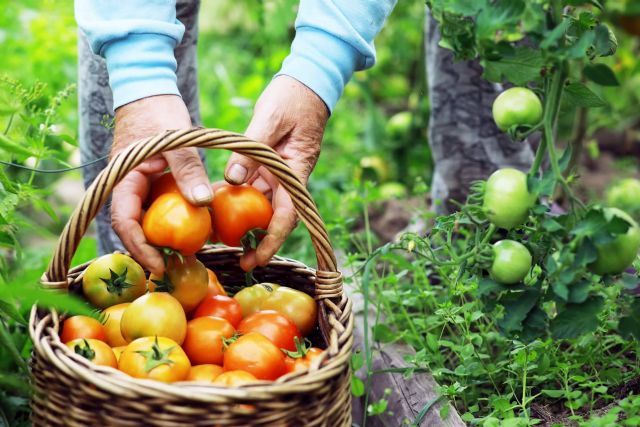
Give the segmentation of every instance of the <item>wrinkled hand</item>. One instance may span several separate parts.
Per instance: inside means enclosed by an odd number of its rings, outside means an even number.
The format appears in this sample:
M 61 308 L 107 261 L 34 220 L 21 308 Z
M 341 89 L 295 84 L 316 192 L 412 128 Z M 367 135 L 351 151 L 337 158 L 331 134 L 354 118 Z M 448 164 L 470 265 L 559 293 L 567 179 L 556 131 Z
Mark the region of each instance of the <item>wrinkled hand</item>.
M 250 138 L 270 146 L 276 150 L 305 184 L 318 159 L 322 138 L 329 113 L 325 104 L 313 91 L 295 79 L 283 75 L 275 78 L 266 88 L 256 103 L 252 119 L 245 133 Z M 287 193 L 278 183 L 276 178 L 263 167 L 246 157 L 234 153 L 228 161 L 225 176 L 228 182 L 234 184 L 248 183 L 271 198 L 274 210 L 274 215 L 268 228 L 268 232 L 255 251 L 250 251 L 242 257 L 240 264 L 245 271 L 249 271 L 257 265 L 264 266 L 278 250 L 297 223 L 297 216 L 292 201 Z
M 112 226 L 131 255 L 152 273 L 160 276 L 164 271 L 164 262 L 159 252 L 147 243 L 141 225 L 143 205 L 149 192 L 151 182 L 155 176 L 170 167 L 183 196 L 192 203 L 198 205 L 206 205 L 211 202 L 213 195 L 209 181 L 196 148 L 189 148 L 172 151 L 145 161 L 128 174 L 113 190 L 111 210 Z M 192 126 L 188 110 L 180 97 L 173 95 L 161 95 L 142 99 L 120 107 L 116 110 L 114 142 L 111 153 L 112 157 L 127 146 L 142 139 L 157 135 L 163 131 L 187 128 Z

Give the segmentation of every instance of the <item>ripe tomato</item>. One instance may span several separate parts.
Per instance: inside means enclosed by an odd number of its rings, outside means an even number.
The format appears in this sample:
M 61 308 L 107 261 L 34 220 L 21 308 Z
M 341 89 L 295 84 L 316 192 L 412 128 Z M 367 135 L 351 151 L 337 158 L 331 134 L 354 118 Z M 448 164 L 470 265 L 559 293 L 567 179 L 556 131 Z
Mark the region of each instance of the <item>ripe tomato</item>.
M 195 256 L 190 256 L 182 257 L 182 261 L 179 256 L 172 256 L 167 259 L 166 272 L 163 279 L 151 274 L 148 287 L 150 292 L 168 292 L 179 301 L 186 313 L 189 313 L 198 306 L 198 305 L 208 293 L 209 280 L 206 268 Z
M 207 268 L 208 278 L 209 282 L 208 283 L 208 296 L 222 295 L 227 296 L 225 289 L 219 281 L 216 274 L 212 270 Z
M 100 257 L 91 263 L 84 272 L 82 282 L 84 296 L 93 305 L 102 309 L 117 304 L 132 301 L 146 292 L 146 278 L 142 267 L 129 256 L 122 254 L 109 254 Z
M 242 320 L 238 327 L 238 332 L 245 334 L 251 332 L 256 332 L 266 337 L 279 348 L 291 351 L 296 351 L 295 338 L 302 339 L 302 336 L 296 325 L 286 316 L 276 311 L 270 310 L 264 310 L 250 315 Z
M 506 131 L 513 126 L 525 126 L 532 127 L 536 125 L 541 121 L 543 113 L 543 108 L 540 100 L 533 91 L 527 88 L 518 87 L 514 87 L 504 91 L 495 99 L 492 109 L 494 119 L 499 129 Z
M 518 170 L 510 168 L 504 168 L 496 171 L 490 176 L 486 183 L 483 206 L 489 220 L 498 227 L 509 229 L 519 226 L 527 219 L 529 210 L 535 201 L 535 196 L 529 193 L 527 185 L 527 178 L 526 174 Z
M 254 313 L 259 311 L 263 301 L 276 289 L 280 287 L 279 285 L 270 283 L 261 283 L 249 287 L 243 288 L 232 297 L 239 303 L 242 308 L 242 314 L 244 318 Z
M 121 332 L 126 341 L 130 342 L 142 337 L 158 336 L 170 338 L 180 344 L 183 342 L 186 334 L 186 316 L 182 307 L 178 301 L 168 293 L 162 292 L 155 292 L 141 296 L 129 305 L 124 312 L 121 319 Z
M 176 342 L 166 337 L 154 337 L 148 336 L 137 339 L 129 344 L 121 355 L 118 364 L 118 368 L 123 372 L 135 378 L 152 379 L 168 383 L 185 380 L 191 367 L 188 357 Z
M 223 339 L 231 338 L 235 333 L 235 328 L 227 320 L 217 317 L 197 317 L 188 322 L 187 327 L 187 333 L 182 347 L 193 364 L 212 364 L 221 365 L 223 360 L 223 354 L 224 348 Z
M 82 338 L 73 340 L 67 343 L 67 346 L 75 352 L 93 363 L 102 366 L 109 366 L 117 369 L 117 360 L 115 355 L 111 348 L 104 342 L 96 339 L 86 339 Z
M 104 318 L 104 327 L 106 335 L 106 342 L 112 347 L 123 346 L 127 344 L 127 342 L 122 335 L 120 327 L 121 318 L 125 310 L 131 303 L 123 303 L 106 308 L 102 313 Z
M 113 347 L 112 350 L 116 358 L 116 360 L 119 360 L 120 357 L 123 352 L 127 346 L 125 345 L 121 346 Z
M 104 327 L 98 320 L 85 316 L 72 316 L 64 321 L 60 337 L 61 341 L 65 344 L 73 340 L 80 338 L 91 339 L 95 339 L 106 342 L 106 335 Z
M 152 182 L 150 193 L 148 199 L 149 204 L 153 203 L 160 195 L 167 193 L 174 193 L 181 194 L 178 186 L 171 172 L 164 173 Z
M 208 316 L 219 317 L 227 320 L 236 329 L 242 319 L 242 311 L 241 307 L 237 301 L 230 297 L 222 295 L 216 295 L 212 297 L 208 296 L 202 301 L 193 314 L 193 318 L 196 318 Z
M 304 354 L 301 356 L 293 357 L 289 354 L 286 358 L 285 363 L 287 367 L 287 371 L 288 373 L 300 371 L 309 369 L 313 361 L 322 354 L 323 350 L 316 347 L 311 347 L 313 348 L 306 349 Z
M 317 324 L 317 305 L 315 300 L 310 296 L 303 292 L 286 287 L 280 286 L 264 299 L 260 307 L 261 310 L 274 310 L 284 315 L 293 321 L 303 336 L 307 336 Z
M 186 379 L 186 381 L 192 381 L 206 383 L 214 383 L 214 381 L 218 376 L 224 372 L 222 367 L 217 365 L 209 364 L 205 364 L 199 365 L 192 366 Z
M 248 372 L 240 370 L 234 370 L 221 373 L 213 382 L 215 384 L 220 385 L 228 387 L 236 387 L 245 384 L 258 381 L 258 380 L 255 376 Z
M 223 366 L 226 371 L 241 370 L 246 371 L 254 375 L 257 379 L 270 380 L 274 380 L 286 373 L 285 358 L 281 350 L 277 347 L 269 340 L 260 334 L 251 331 L 250 333 L 243 335 L 234 342 L 228 346 L 224 353 L 224 361 Z
M 267 229 L 273 214 L 273 209 L 268 199 L 259 191 L 248 185 L 235 186 L 226 185 L 216 189 L 211 206 L 213 210 L 213 227 L 216 237 L 226 245 L 231 246 L 240 246 L 242 237 L 252 229 Z
M 630 225 L 625 234 L 619 234 L 612 240 L 603 244 L 596 244 L 597 254 L 597 259 L 590 265 L 590 269 L 597 274 L 601 275 L 608 274 L 618 274 L 629 268 L 637 256 L 640 245 L 640 228 L 636 222 L 626 213 L 616 208 L 607 208 L 603 211 L 608 220 L 618 217 L 629 223 Z
M 156 246 L 169 248 L 179 252 L 186 256 L 195 254 L 206 242 L 211 232 L 211 221 L 207 207 L 197 207 L 192 205 L 178 193 L 166 193 L 159 196 L 151 205 L 143 217 L 143 231 L 149 243 Z
M 490 276 L 497 282 L 503 284 L 514 284 L 522 281 L 531 268 L 532 257 L 528 249 L 521 243 L 512 240 L 504 239 L 493 244 L 494 258 L 493 262 L 490 268 Z

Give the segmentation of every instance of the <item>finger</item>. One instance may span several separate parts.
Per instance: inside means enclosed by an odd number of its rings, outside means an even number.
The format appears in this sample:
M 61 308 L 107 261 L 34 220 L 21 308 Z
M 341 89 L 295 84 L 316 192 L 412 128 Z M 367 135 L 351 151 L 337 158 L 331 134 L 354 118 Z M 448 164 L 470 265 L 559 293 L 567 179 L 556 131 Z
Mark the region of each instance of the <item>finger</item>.
M 257 266 L 256 255 L 256 251 L 252 249 L 246 251 L 243 255 L 240 260 L 240 266 L 243 271 L 248 272 L 253 270 Z
M 213 200 L 213 194 L 209 180 L 199 155 L 197 149 L 193 148 L 186 148 L 168 152 L 164 154 L 172 173 L 183 196 L 190 202 L 195 205 L 207 205 Z
M 167 169 L 168 165 L 167 161 L 161 156 L 154 156 L 153 158 L 146 160 L 141 164 L 134 169 L 146 175 L 149 175 L 161 173 Z
M 149 182 L 147 177 L 139 171 L 135 170 L 127 175 L 114 189 L 112 197 L 111 215 L 113 229 L 120 238 L 127 249 L 136 260 L 154 274 L 162 274 L 164 270 L 164 265 L 161 255 L 151 246 L 147 242 L 140 224 L 142 213 L 142 201 L 146 199 L 149 188 Z

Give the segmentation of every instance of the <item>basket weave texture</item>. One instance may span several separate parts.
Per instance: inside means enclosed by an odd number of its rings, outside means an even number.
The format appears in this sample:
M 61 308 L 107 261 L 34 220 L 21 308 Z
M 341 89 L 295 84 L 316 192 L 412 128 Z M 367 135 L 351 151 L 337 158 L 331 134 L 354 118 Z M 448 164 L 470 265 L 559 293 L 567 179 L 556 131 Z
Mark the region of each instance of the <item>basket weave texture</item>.
M 353 318 L 350 301 L 343 292 L 343 284 L 325 226 L 310 195 L 298 178 L 274 150 L 238 134 L 216 129 L 192 129 L 170 132 L 133 144 L 113 158 L 87 191 L 62 233 L 52 260 L 42 279 L 44 288 L 78 292 L 87 263 L 69 270 L 70 263 L 82 236 L 116 184 L 130 171 L 145 160 L 162 152 L 188 147 L 227 149 L 244 155 L 260 163 L 276 176 L 290 195 L 299 217 L 308 229 L 317 257 L 317 271 L 297 261 L 276 257 L 265 267 L 256 269 L 255 276 L 260 281 L 281 283 L 314 296 L 319 306 L 319 339 L 326 349 L 307 372 L 288 374 L 273 382 L 259 382 L 234 389 L 186 382 L 169 384 L 133 378 L 112 368 L 96 366 L 70 351 L 58 337 L 63 316 L 55 311 L 45 312 L 34 307 L 31 312 L 29 327 L 34 346 L 31 364 L 35 392 L 32 402 L 34 426 L 329 426 L 351 426 L 350 357 L 353 340 Z M 213 269 L 227 289 L 236 290 L 244 285 L 244 272 L 239 268 L 240 249 L 208 245 L 196 255 L 206 266 Z

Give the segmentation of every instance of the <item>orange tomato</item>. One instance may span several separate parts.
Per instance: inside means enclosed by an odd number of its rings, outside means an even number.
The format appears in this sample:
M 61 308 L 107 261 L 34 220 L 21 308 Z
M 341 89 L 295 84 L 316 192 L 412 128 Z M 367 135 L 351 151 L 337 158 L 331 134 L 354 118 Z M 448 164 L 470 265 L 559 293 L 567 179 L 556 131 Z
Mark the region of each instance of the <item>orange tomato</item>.
M 169 248 L 179 252 L 186 256 L 195 254 L 206 242 L 211 232 L 211 221 L 207 207 L 199 207 L 192 205 L 179 193 L 163 193 L 150 206 L 144 215 L 142 223 L 144 233 L 149 243 L 156 246 Z
M 117 359 L 112 350 L 105 342 L 95 339 L 88 338 L 90 339 L 79 338 L 68 342 L 66 345 L 76 353 L 97 365 L 117 368 Z
M 187 327 L 187 333 L 182 347 L 193 364 L 212 364 L 221 365 L 223 361 L 223 354 L 224 348 L 223 339 L 231 338 L 235 334 L 235 329 L 227 320 L 217 317 L 199 317 L 188 322 Z
M 260 305 L 260 310 L 274 310 L 288 317 L 298 328 L 303 336 L 308 336 L 317 323 L 317 303 L 312 297 L 303 292 L 283 286 L 281 286 L 272 292 L 264 299 Z
M 202 365 L 198 365 L 192 366 L 186 379 L 186 381 L 191 381 L 209 383 L 213 383 L 218 376 L 223 373 L 223 368 L 220 366 L 212 364 L 204 364 Z
M 185 312 L 188 313 L 195 309 L 208 293 L 209 280 L 205 266 L 194 256 L 186 256 L 181 258 L 177 256 L 170 256 L 167 261 L 166 272 L 163 278 L 161 278 L 152 274 L 149 278 L 148 286 L 149 292 L 154 292 L 161 291 L 169 293 L 180 302 Z
M 312 361 L 322 354 L 323 350 L 315 347 L 309 348 L 311 349 L 306 349 L 304 355 L 300 357 L 292 357 L 291 355 L 287 356 L 285 362 L 287 369 L 288 373 L 309 369 Z
M 212 270 L 207 268 L 208 278 L 209 279 L 208 286 L 208 296 L 222 295 L 227 296 L 225 289 L 219 281 L 216 274 Z
M 79 316 L 72 316 L 64 321 L 60 337 L 62 342 L 66 344 L 71 341 L 79 338 L 94 339 L 102 341 L 106 341 L 106 334 L 103 325 L 97 320 L 90 317 L 78 315 Z
M 125 345 L 121 346 L 113 347 L 112 350 L 116 358 L 116 360 L 119 360 L 120 356 L 127 346 Z
M 122 316 L 125 310 L 131 303 L 122 303 L 107 308 L 102 312 L 104 319 L 104 327 L 106 335 L 106 342 L 112 347 L 123 346 L 127 344 L 127 342 L 122 335 L 120 328 L 120 324 Z
M 253 187 L 248 185 L 235 186 L 231 185 L 226 185 L 216 189 L 211 206 L 213 211 L 213 229 L 217 238 L 228 246 L 240 246 L 242 237 L 252 229 L 267 229 L 273 214 L 273 209 L 268 199 L 259 191 Z
M 295 338 L 302 339 L 300 332 L 296 326 L 289 318 L 282 314 L 272 310 L 265 310 L 250 315 L 242 320 L 238 327 L 238 332 L 245 334 L 251 332 L 255 332 L 259 333 L 267 338 L 279 348 L 291 351 L 296 351 Z
M 164 173 L 151 183 L 151 188 L 150 193 L 148 199 L 149 204 L 153 203 L 160 195 L 167 193 L 174 193 L 181 194 L 178 186 L 171 172 Z
M 123 372 L 135 378 L 152 379 L 168 383 L 170 382 L 181 381 L 187 378 L 191 365 L 187 356 L 176 342 L 166 337 L 143 337 L 131 342 L 122 353 L 118 362 L 118 368 Z
M 234 328 L 237 328 L 242 319 L 242 311 L 241 307 L 237 301 L 230 297 L 221 295 L 216 295 L 214 296 L 207 296 L 194 311 L 193 318 L 209 316 L 219 317 L 228 320 Z
M 131 303 L 125 310 L 121 319 L 121 331 L 122 335 L 127 342 L 143 337 L 157 336 L 170 338 L 180 344 L 184 341 L 187 327 L 186 326 L 187 322 L 185 313 L 179 302 L 169 294 L 165 292 L 155 292 L 143 295 Z
M 253 382 L 257 381 L 257 378 L 249 372 L 239 370 L 230 371 L 224 372 L 217 377 L 213 382 L 215 384 L 224 386 L 229 387 L 234 387 Z
M 234 342 L 228 346 L 224 353 L 223 364 L 225 371 L 242 370 L 250 373 L 258 379 L 269 380 L 274 380 L 286 373 L 285 357 L 282 351 L 269 340 L 260 334 L 254 332 L 250 332 L 240 337 Z

